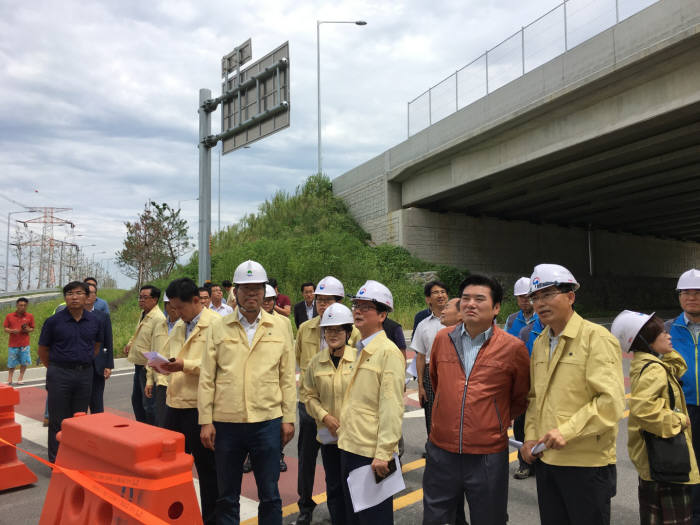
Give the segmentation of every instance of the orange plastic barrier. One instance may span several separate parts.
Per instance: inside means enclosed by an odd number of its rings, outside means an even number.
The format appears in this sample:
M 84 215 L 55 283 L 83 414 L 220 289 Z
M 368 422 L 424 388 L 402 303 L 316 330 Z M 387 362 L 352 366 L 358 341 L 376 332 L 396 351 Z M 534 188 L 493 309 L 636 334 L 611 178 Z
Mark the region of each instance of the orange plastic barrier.
M 18 458 L 14 447 L 0 443 L 0 491 L 31 484 L 37 481 L 36 475 L 22 462 Z M 12 444 L 17 444 L 21 442 L 21 426 L 15 422 L 14 406 L 19 404 L 19 392 L 10 386 L 2 384 L 0 388 L 0 438 Z
M 202 519 L 192 479 L 193 457 L 184 452 L 184 435 L 107 413 L 86 415 L 78 412 L 75 417 L 64 420 L 58 436 L 60 443 L 58 454 L 40 520 L 40 525 L 99 524 L 117 523 L 121 525 L 141 523 L 152 525 L 168 523 L 185 524 L 202 524 Z

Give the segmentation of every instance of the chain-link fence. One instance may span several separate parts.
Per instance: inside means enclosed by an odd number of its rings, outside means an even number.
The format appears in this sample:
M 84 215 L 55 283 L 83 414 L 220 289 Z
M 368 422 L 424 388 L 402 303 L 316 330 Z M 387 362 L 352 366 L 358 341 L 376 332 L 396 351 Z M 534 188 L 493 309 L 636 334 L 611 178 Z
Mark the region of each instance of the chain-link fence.
M 407 131 L 410 136 L 558 56 L 654 3 L 659 0 L 567 0 L 523 28 L 408 103 Z

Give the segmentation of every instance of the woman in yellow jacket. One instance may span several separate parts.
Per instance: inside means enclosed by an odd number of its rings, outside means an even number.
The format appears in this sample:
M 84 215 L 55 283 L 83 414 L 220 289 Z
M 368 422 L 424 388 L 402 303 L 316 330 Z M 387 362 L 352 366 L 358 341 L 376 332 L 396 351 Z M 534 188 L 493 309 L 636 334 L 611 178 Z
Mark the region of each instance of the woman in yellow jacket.
M 685 398 L 678 378 L 685 373 L 687 366 L 680 354 L 673 350 L 670 335 L 664 331 L 663 319 L 653 314 L 649 315 L 625 310 L 617 316 L 610 330 L 619 340 L 623 351 L 633 351 L 634 355 L 629 372 L 631 383 L 630 412 L 628 424 L 628 453 L 639 474 L 638 490 L 640 521 L 641 525 L 662 524 L 690 524 L 692 515 L 692 485 L 700 482 L 700 477 L 692 445 L 691 431 Z M 654 480 L 650 469 L 647 448 L 642 431 L 664 438 L 670 438 L 683 432 L 688 449 L 690 468 L 687 481 L 674 483 Z M 669 387 L 674 400 L 672 404 Z
M 346 518 L 340 462 L 340 452 L 337 445 L 337 431 L 341 423 L 339 419 L 343 398 L 352 376 L 352 366 L 356 357 L 356 350 L 348 344 L 353 330 L 353 317 L 350 309 L 339 303 L 334 303 L 326 309 L 320 322 L 328 348 L 316 354 L 312 359 L 306 369 L 300 396 L 308 414 L 315 419 L 318 431 L 317 439 L 321 444 L 321 453 L 325 472 L 327 503 L 333 525 L 346 525 Z

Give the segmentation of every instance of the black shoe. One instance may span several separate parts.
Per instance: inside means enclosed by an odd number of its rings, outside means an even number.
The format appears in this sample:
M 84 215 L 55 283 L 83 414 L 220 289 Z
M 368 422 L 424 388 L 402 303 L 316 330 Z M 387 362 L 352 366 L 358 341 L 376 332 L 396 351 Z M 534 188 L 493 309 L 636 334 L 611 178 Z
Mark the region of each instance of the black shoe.
M 252 471 L 252 465 L 249 457 L 246 457 L 246 459 L 244 462 L 242 471 L 244 472 L 242 473 L 248 473 Z
M 521 466 L 513 475 L 514 479 L 521 480 L 526 479 L 531 476 L 532 473 L 530 467 L 525 466 Z
M 288 467 L 285 461 L 283 455 L 280 460 L 280 472 L 286 472 L 288 469 Z

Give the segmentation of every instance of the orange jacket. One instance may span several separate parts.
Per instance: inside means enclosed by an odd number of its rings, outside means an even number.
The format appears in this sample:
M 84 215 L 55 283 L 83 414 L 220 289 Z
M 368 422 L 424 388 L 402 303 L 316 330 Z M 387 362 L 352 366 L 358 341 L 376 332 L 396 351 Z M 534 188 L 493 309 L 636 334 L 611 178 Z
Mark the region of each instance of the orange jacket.
M 430 438 L 431 442 L 446 451 L 463 454 L 486 454 L 499 452 L 507 448 L 507 432 L 511 419 L 525 412 L 529 387 L 529 360 L 527 348 L 522 341 L 494 325 L 492 335 L 479 350 L 467 383 L 461 357 L 461 324 L 443 329 L 436 336 L 431 350 L 430 376 L 435 396 L 433 405 Z

